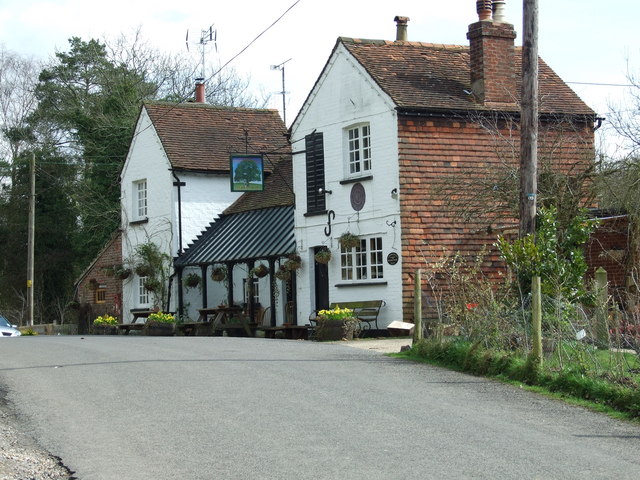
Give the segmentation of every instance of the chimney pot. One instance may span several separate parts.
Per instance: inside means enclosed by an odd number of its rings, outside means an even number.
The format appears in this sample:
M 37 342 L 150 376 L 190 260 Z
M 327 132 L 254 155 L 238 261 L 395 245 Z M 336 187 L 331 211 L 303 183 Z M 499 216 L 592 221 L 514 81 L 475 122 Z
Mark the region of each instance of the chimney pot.
M 476 3 L 477 11 L 480 21 L 491 20 L 493 11 L 492 6 L 493 0 L 477 0 Z
M 410 18 L 402 16 L 395 16 L 394 20 L 397 26 L 396 37 L 396 41 L 407 41 L 408 36 L 407 35 L 407 25 Z
M 506 0 L 493 0 L 493 21 L 500 23 L 506 23 Z
M 195 88 L 195 99 L 196 103 L 205 103 L 205 90 L 204 79 L 202 78 L 196 78 L 195 83 L 196 83 Z

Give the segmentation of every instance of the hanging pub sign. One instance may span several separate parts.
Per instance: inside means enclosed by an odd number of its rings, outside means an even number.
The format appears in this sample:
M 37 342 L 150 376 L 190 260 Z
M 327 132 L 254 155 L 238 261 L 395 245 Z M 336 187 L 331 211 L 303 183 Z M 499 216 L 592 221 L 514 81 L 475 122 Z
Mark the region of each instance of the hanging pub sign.
M 264 174 L 263 159 L 262 155 L 252 154 L 232 154 L 230 157 L 230 183 L 232 192 L 264 191 Z

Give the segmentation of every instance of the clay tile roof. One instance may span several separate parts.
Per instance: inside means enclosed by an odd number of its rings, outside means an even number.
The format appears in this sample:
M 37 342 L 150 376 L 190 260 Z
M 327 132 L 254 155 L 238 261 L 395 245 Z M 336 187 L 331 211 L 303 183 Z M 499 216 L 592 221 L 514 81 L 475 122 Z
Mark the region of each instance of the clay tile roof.
M 350 52 L 400 108 L 413 109 L 474 110 L 485 110 L 489 108 L 475 102 L 464 90 L 471 91 L 469 46 L 433 44 L 416 42 L 395 42 L 379 40 L 367 40 L 342 37 L 337 40 Z M 539 64 L 539 83 L 540 113 L 563 114 L 594 115 L 593 111 L 562 80 L 541 58 Z M 515 55 L 517 86 L 516 98 L 520 97 L 522 49 L 516 46 Z M 490 110 L 511 111 L 516 110 L 515 104 L 507 105 L 492 105 Z
M 169 103 L 150 102 L 143 105 L 150 116 L 164 149 L 173 168 L 184 170 L 229 172 L 229 154 L 246 152 L 245 131 L 248 131 L 248 153 L 261 153 L 278 151 L 289 152 L 286 136 L 287 129 L 276 110 L 221 107 L 198 103 L 173 104 Z

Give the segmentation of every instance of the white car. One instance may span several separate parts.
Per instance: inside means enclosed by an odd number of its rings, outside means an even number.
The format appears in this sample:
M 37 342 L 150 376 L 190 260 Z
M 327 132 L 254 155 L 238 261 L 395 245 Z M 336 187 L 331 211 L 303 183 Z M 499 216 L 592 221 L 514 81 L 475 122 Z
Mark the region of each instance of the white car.
M 12 325 L 5 317 L 0 316 L 0 337 L 14 337 L 21 336 L 21 332 L 18 330 L 16 325 Z

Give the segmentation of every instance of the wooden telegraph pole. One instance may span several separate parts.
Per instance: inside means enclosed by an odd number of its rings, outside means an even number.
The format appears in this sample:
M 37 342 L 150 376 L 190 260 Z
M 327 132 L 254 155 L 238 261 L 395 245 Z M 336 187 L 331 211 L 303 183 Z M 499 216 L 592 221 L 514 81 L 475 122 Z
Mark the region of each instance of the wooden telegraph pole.
M 522 71 L 521 122 L 520 195 L 520 237 L 535 233 L 536 200 L 537 188 L 537 156 L 538 126 L 538 0 L 523 0 L 523 38 Z
M 27 326 L 33 326 L 34 314 L 34 248 L 35 226 L 35 153 L 32 153 L 30 165 L 30 188 L 29 207 L 28 230 L 28 238 L 27 293 Z

